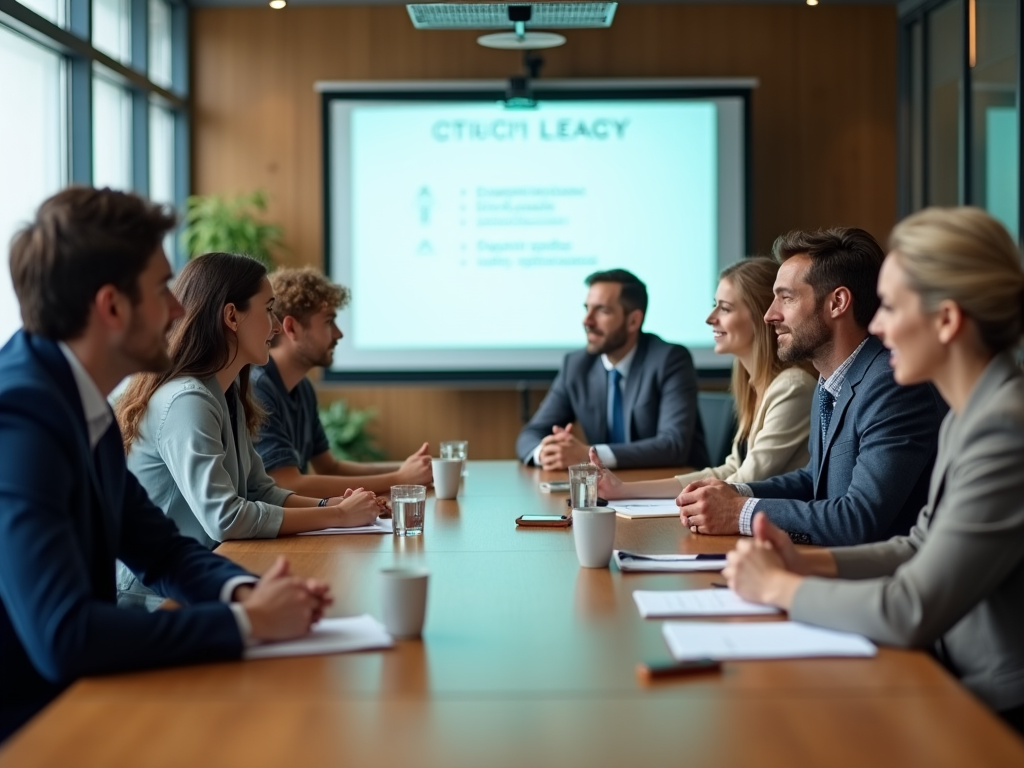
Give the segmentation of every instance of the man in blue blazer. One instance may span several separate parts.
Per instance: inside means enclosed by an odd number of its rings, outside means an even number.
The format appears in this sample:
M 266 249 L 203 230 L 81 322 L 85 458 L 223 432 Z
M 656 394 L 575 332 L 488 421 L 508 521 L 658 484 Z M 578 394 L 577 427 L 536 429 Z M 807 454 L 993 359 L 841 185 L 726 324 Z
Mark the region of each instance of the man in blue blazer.
M 697 404 L 698 383 L 690 352 L 683 346 L 667 343 L 655 335 L 641 332 L 648 299 L 645 285 L 631 272 L 617 269 L 592 274 L 585 280 L 589 288 L 584 325 L 587 335 L 586 349 L 568 354 L 544 401 L 517 438 L 516 451 L 523 462 L 556 471 L 577 463 L 589 462 L 589 445 L 572 432 L 572 422 L 577 421 L 608 468 L 683 466 L 704 468 L 709 462 Z
M 79 676 L 194 662 L 239 658 L 246 640 L 291 638 L 305 633 L 331 598 L 325 584 L 292 578 L 281 560 L 261 580 L 179 533 L 126 469 L 121 437 L 105 397 L 123 377 L 140 370 L 157 371 L 168 365 L 165 332 L 183 311 L 166 284 L 172 275 L 160 243 L 174 224 L 173 216 L 131 194 L 72 187 L 43 202 L 34 221 L 14 239 L 9 263 L 25 326 L 0 351 L 0 604 L 0 740 L 5 737 Z M 189 607 L 174 611 L 129 610 L 116 608 L 115 559 L 122 559 L 147 585 Z
M 775 299 L 765 317 L 778 333 L 780 359 L 787 360 L 810 359 L 821 376 L 812 408 L 808 466 L 764 481 L 734 486 L 712 479 L 691 484 L 677 497 L 683 523 L 696 533 L 750 535 L 753 512 L 762 511 L 797 542 L 831 546 L 851 545 L 882 540 L 909 532 L 926 500 L 930 473 L 936 457 L 938 430 L 948 407 L 930 385 L 902 387 L 895 383 L 887 352 L 879 341 L 866 330 L 879 305 L 875 287 L 885 253 L 863 229 L 839 228 L 814 233 L 794 232 L 777 239 L 773 251 L 781 264 L 775 284 Z

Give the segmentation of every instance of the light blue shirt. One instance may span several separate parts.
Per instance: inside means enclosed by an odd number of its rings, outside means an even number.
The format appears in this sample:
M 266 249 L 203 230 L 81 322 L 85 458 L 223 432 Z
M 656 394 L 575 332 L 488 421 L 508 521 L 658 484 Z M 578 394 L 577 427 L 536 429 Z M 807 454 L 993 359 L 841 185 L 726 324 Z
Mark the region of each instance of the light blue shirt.
M 127 460 L 128 469 L 136 476 L 151 498 L 178 526 L 182 533 L 212 549 L 225 539 L 276 538 L 283 521 L 283 503 L 292 492 L 278 487 L 267 474 L 246 427 L 241 403 L 237 403 L 238 425 L 233 431 L 226 398 L 215 377 L 202 380 L 183 376 L 167 382 L 154 393 L 140 422 L 138 436 L 132 444 Z M 145 593 L 150 592 L 122 565 L 118 577 L 119 592 Z

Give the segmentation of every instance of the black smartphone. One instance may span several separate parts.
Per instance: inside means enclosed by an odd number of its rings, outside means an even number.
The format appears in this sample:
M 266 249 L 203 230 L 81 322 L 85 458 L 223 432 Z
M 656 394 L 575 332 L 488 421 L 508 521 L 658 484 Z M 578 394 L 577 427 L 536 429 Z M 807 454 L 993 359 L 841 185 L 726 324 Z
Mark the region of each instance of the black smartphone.
M 517 526 L 530 527 L 530 526 L 543 527 L 566 527 L 572 524 L 571 517 L 566 515 L 523 515 L 516 519 Z

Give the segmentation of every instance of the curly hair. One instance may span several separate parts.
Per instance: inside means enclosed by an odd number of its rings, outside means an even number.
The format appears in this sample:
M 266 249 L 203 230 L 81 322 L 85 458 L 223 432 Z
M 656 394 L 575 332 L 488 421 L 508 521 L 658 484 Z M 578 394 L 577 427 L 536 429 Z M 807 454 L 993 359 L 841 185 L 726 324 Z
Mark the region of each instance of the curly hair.
M 292 316 L 305 327 L 313 315 L 325 309 L 340 310 L 349 303 L 351 296 L 348 288 L 331 282 L 323 273 L 311 267 L 301 268 L 278 268 L 268 276 L 275 295 L 275 312 L 282 321 L 287 316 Z

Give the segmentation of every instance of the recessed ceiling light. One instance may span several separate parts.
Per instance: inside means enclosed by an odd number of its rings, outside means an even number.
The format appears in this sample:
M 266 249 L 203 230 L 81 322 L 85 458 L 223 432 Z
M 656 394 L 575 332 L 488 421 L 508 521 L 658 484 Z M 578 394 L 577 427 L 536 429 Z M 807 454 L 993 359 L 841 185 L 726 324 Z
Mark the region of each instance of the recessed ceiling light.
M 809 6 L 816 6 L 819 4 L 819 0 L 806 0 L 806 4 Z
M 271 8 L 276 10 L 285 8 L 287 4 L 286 0 L 270 0 L 269 4 Z

